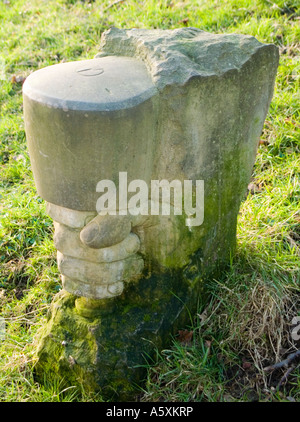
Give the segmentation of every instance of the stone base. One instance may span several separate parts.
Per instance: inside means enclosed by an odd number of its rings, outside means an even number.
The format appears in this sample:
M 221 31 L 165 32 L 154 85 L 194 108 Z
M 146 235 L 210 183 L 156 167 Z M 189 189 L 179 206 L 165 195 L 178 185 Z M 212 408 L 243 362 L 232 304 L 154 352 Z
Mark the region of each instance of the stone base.
M 147 373 L 145 366 L 147 362 L 152 363 L 157 351 L 169 346 L 172 339 L 172 334 L 176 334 L 179 329 L 190 323 L 190 313 L 196 312 L 199 294 L 203 295 L 203 283 L 199 275 L 201 260 L 198 253 L 194 256 L 194 260 L 183 271 L 142 278 L 139 282 L 129 284 L 121 296 L 109 299 L 95 300 L 79 298 L 63 290 L 55 296 L 49 314 L 48 321 L 42 332 L 38 349 L 38 361 L 35 368 L 36 378 L 40 383 L 46 378 L 50 379 L 57 378 L 63 380 L 65 386 L 76 385 L 81 386 L 86 391 L 100 391 L 104 398 L 125 401 L 132 400 L 141 390 L 137 387 L 143 385 Z

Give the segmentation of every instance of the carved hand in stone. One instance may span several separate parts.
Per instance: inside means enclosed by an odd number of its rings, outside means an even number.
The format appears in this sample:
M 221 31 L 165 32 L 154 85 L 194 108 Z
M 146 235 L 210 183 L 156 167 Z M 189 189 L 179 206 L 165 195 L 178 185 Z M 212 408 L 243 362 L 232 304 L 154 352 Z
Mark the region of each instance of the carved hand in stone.
M 57 256 L 59 270 L 62 274 L 62 280 L 65 289 L 79 296 L 101 299 L 120 295 L 124 288 L 124 282 L 136 279 L 141 275 L 145 264 L 148 270 L 165 267 L 170 268 L 182 267 L 187 264 L 191 252 L 197 249 L 195 239 L 198 243 L 201 236 L 200 228 L 189 229 L 185 224 L 185 219 L 181 216 L 175 216 L 171 210 L 171 216 L 134 216 L 129 213 L 125 216 L 117 215 L 107 215 L 103 216 L 90 212 L 75 211 L 47 203 L 47 212 L 53 218 L 55 227 L 54 244 L 58 251 Z M 197 236 L 192 235 L 197 230 Z
M 64 287 L 78 296 L 84 296 L 94 298 L 107 298 L 121 294 L 124 287 L 124 282 L 134 279 L 140 275 L 144 267 L 144 259 L 137 253 L 141 247 L 139 237 L 131 231 L 133 226 L 141 222 L 141 217 L 125 216 L 93 216 L 93 213 L 89 213 L 74 211 L 47 203 L 49 213 L 54 220 L 55 233 L 54 238 L 54 244 L 58 251 L 57 256 L 58 266 L 61 273 Z

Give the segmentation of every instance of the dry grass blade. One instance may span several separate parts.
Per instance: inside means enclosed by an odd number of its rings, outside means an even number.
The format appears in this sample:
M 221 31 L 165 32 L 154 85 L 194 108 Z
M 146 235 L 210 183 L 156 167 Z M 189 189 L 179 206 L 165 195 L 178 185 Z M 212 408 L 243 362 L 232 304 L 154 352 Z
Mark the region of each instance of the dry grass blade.
M 113 7 L 125 2 L 127 0 L 117 0 L 115 1 L 108 6 L 104 9 L 104 12 L 112 8 Z

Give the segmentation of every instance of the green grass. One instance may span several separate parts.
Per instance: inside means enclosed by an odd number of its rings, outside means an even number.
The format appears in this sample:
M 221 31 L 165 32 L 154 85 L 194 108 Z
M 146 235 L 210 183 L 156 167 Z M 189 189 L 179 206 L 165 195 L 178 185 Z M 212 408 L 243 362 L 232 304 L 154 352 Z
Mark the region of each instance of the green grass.
M 199 311 L 186 329 L 193 332 L 192 342 L 184 344 L 176 337 L 172 348 L 161 352 L 155 364 L 149 369 L 146 388 L 139 399 L 145 401 L 277 401 L 300 400 L 300 373 L 296 366 L 289 376 L 288 382 L 278 390 L 277 385 L 284 372 L 278 369 L 272 376 L 261 369 L 282 358 L 300 346 L 291 337 L 291 319 L 299 313 L 300 213 L 299 209 L 300 195 L 300 112 L 299 76 L 300 72 L 300 25 L 299 0 L 205 1 L 186 0 L 146 1 L 128 0 L 109 7 L 114 1 L 37 0 L 0 2 L 0 198 L 0 314 L 6 321 L 5 339 L 0 343 L 0 401 L 101 401 L 101 397 L 90 395 L 72 388 L 65 390 L 54 380 L 46 380 L 44 387 L 37 384 L 32 374 L 36 336 L 39 328 L 45 323 L 46 315 L 52 297 L 61 288 L 52 239 L 52 223 L 45 211 L 45 204 L 36 194 L 26 144 L 22 111 L 22 80 L 34 70 L 56 63 L 93 57 L 98 51 L 101 33 L 112 26 L 123 28 L 176 28 L 186 26 L 194 26 L 209 32 L 251 34 L 260 41 L 279 45 L 281 55 L 274 95 L 266 121 L 252 177 L 253 189 L 242 204 L 238 226 L 238 248 L 227 273 L 207 286 L 209 302 L 199 304 Z

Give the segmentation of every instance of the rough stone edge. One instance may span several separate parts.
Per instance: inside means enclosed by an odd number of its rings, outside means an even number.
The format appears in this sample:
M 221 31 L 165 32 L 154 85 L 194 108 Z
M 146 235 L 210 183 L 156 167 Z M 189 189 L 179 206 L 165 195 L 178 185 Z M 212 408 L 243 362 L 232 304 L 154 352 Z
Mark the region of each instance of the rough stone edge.
M 279 57 L 278 49 L 275 45 L 262 43 L 252 36 L 237 34 L 212 34 L 193 27 L 172 30 L 146 29 L 120 29 L 113 27 L 102 34 L 100 45 L 100 52 L 94 57 L 99 58 L 111 55 L 134 57 L 144 62 L 155 84 L 159 90 L 168 85 L 184 85 L 191 79 L 195 77 L 203 77 L 220 76 L 232 70 L 240 71 L 243 67 L 260 48 L 272 48 Z M 236 53 L 239 57 L 236 63 L 227 63 L 222 56 L 216 57 L 221 44 L 233 47 L 232 59 Z M 199 47 L 204 50 L 205 64 L 201 60 L 203 56 L 196 57 L 192 55 Z M 207 54 L 207 48 L 211 49 L 210 54 Z

